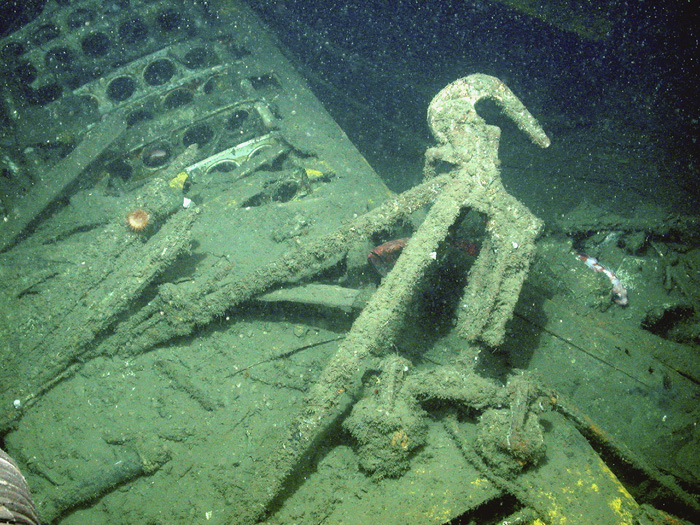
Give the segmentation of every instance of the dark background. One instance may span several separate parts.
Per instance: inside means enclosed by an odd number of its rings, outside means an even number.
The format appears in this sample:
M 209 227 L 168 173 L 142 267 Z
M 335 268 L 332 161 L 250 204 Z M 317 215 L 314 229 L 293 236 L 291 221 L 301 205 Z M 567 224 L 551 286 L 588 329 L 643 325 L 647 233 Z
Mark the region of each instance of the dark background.
M 353 106 L 339 99 L 339 93 L 369 110 L 365 130 L 371 136 L 371 116 L 385 119 L 406 132 L 422 134 L 428 141 L 425 112 L 430 100 L 442 87 L 459 77 L 476 72 L 499 76 L 554 133 L 557 126 L 584 126 L 606 119 L 627 125 L 629 133 L 639 132 L 676 156 L 679 168 L 687 169 L 690 177 L 695 161 L 696 142 L 700 137 L 698 94 L 698 10 L 692 2 L 594 1 L 572 3 L 579 13 L 595 15 L 601 9 L 613 25 L 606 37 L 596 42 L 552 26 L 512 8 L 494 2 L 459 0 L 445 2 L 405 0 L 395 2 L 368 0 L 309 2 L 304 0 L 270 0 L 251 3 L 307 70 L 313 87 L 337 119 L 370 159 L 374 154 L 365 142 L 382 142 L 361 136 L 363 123 L 346 122 Z

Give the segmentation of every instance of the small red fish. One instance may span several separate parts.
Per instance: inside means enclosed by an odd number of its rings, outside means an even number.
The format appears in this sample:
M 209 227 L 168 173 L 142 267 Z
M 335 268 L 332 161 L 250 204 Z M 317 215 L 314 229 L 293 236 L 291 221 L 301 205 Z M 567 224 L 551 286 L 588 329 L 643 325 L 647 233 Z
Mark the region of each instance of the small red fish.
M 462 251 L 471 256 L 476 257 L 479 253 L 480 249 L 479 245 L 471 241 L 464 239 L 456 239 L 452 242 L 452 246 Z
M 409 240 L 409 238 L 401 238 L 386 242 L 376 247 L 369 252 L 368 256 L 368 260 L 373 267 L 382 277 L 386 276 L 395 264 L 403 249 Z M 471 256 L 477 256 L 480 249 L 479 245 L 465 239 L 458 239 L 452 242 L 452 246 L 462 251 Z
M 410 238 L 401 238 L 386 242 L 376 247 L 369 252 L 368 256 L 368 260 L 374 268 L 382 277 L 386 276 L 393 267 L 409 239 Z

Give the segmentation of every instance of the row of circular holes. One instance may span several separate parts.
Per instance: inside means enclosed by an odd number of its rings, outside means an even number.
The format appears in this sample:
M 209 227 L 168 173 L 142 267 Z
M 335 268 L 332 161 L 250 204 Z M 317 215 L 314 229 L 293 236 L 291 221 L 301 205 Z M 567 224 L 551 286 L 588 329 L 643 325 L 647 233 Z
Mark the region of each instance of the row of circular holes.
M 176 74 L 176 67 L 172 62 L 166 59 L 159 59 L 150 63 L 144 70 L 143 77 L 145 82 L 152 86 L 159 86 L 168 82 Z M 136 90 L 136 81 L 128 76 L 121 76 L 111 81 L 107 88 L 107 97 L 116 102 L 122 102 L 131 97 Z M 190 51 L 185 55 L 183 63 L 190 69 L 196 69 L 207 65 L 217 58 L 205 48 L 197 48 Z M 16 78 L 22 83 L 28 85 L 32 83 L 36 77 L 36 69 L 30 64 L 24 67 L 18 67 L 15 71 Z M 56 100 L 60 95 L 63 89 L 57 84 L 50 84 L 43 87 L 43 95 L 46 103 Z M 180 97 L 169 101 L 175 104 L 169 109 L 173 109 L 191 101 L 191 97 L 185 101 Z
M 119 26 L 117 34 L 123 43 L 141 43 L 148 35 L 148 25 L 139 18 L 134 18 L 125 21 Z M 165 33 L 188 27 L 181 15 L 175 9 L 166 9 L 156 16 L 156 23 Z M 106 53 L 109 48 L 109 39 L 102 33 L 94 33 L 83 39 L 82 46 L 85 53 L 92 56 L 100 56 Z M 48 23 L 38 27 L 28 41 L 30 45 L 41 46 L 61 36 L 61 30 L 56 24 Z M 70 29 L 76 29 L 90 24 L 95 17 L 95 13 L 90 10 L 81 8 L 76 10 L 68 17 L 67 24 Z M 9 59 L 23 55 L 27 50 L 24 44 L 17 42 L 10 42 L 3 47 L 2 58 Z
M 169 59 L 159 59 L 150 63 L 143 71 L 143 79 L 149 85 L 154 87 L 164 85 L 174 76 L 177 71 L 176 67 Z M 136 90 L 137 82 L 132 77 L 124 75 L 114 79 L 107 85 L 106 94 L 109 99 L 116 102 L 122 102 L 130 98 Z M 187 53 L 184 61 L 188 68 L 195 69 L 206 66 L 210 61 L 209 57 L 213 55 L 204 48 L 196 48 Z M 191 93 L 187 90 L 179 90 L 183 95 L 175 95 L 171 101 L 165 104 L 166 109 L 174 109 L 192 101 L 191 94 L 184 100 L 185 93 Z
M 24 44 L 16 42 L 8 42 L 0 52 L 0 57 L 11 63 L 16 62 L 15 76 L 21 83 L 28 84 L 32 83 L 38 74 L 35 66 L 29 62 L 18 60 L 26 51 Z M 64 46 L 57 46 L 47 51 L 44 57 L 44 61 L 47 67 L 57 72 L 71 71 L 74 67 L 74 52 L 71 48 Z M 81 42 L 81 49 L 85 55 L 93 58 L 106 55 L 112 47 L 109 37 L 100 31 L 86 35 Z M 137 44 L 146 38 L 148 31 L 146 24 L 139 19 L 134 19 L 123 23 L 119 29 L 119 38 L 127 43 Z M 38 29 L 35 35 L 39 34 L 44 35 L 40 38 L 47 42 L 59 36 L 61 31 L 55 26 L 51 25 L 44 25 Z M 185 57 L 184 66 L 194 69 L 200 66 L 203 60 L 202 55 L 195 55 L 191 60 Z M 176 12 L 171 10 L 162 12 L 160 17 L 172 12 L 172 17 L 179 16 Z M 164 23 L 160 25 L 169 26 Z
M 54 47 L 45 54 L 45 62 L 48 67 L 57 71 L 68 71 L 74 67 L 72 49 L 65 47 Z M 153 63 L 149 67 L 153 66 L 150 73 L 144 72 L 144 79 L 151 85 L 162 85 L 175 73 L 175 67 L 171 62 L 166 65 L 162 59 Z M 183 65 L 189 69 L 197 69 L 208 65 L 216 61 L 216 56 L 211 52 L 203 48 L 197 48 L 190 51 L 184 56 Z M 29 84 L 37 77 L 36 67 L 29 63 L 19 64 L 15 71 L 16 76 L 22 83 Z M 164 76 L 169 76 L 165 81 L 158 82 Z M 152 83 L 147 79 L 147 75 L 152 78 Z
M 169 145 L 165 143 L 159 143 L 145 148 L 141 153 L 141 161 L 145 167 L 153 169 L 165 166 L 170 160 L 172 156 L 172 151 Z M 201 147 L 209 142 L 214 136 L 214 131 L 206 124 L 198 124 L 191 127 L 183 134 L 182 143 L 185 148 L 191 145 L 196 144 Z M 122 160 L 118 160 L 110 163 L 107 167 L 107 171 L 112 175 L 127 180 L 131 177 L 133 170 L 130 164 Z M 224 126 L 227 130 L 232 131 L 239 130 L 250 117 L 250 113 L 241 109 L 233 113 L 227 120 Z M 250 157 L 259 152 L 257 149 Z M 232 169 L 236 167 L 232 165 Z
M 165 111 L 170 111 L 184 106 L 194 101 L 194 93 L 188 89 L 183 87 L 173 89 L 163 98 L 162 107 Z M 118 77 L 108 87 L 108 97 L 119 102 L 127 99 L 133 94 L 133 90 L 135 83 L 131 77 Z M 137 109 L 128 115 L 126 119 L 127 125 L 130 127 L 146 120 L 150 120 L 154 117 L 149 111 L 142 109 Z M 215 82 L 215 77 L 204 83 L 203 92 L 208 95 L 215 91 L 212 86 Z M 110 87 L 114 88 L 110 92 Z

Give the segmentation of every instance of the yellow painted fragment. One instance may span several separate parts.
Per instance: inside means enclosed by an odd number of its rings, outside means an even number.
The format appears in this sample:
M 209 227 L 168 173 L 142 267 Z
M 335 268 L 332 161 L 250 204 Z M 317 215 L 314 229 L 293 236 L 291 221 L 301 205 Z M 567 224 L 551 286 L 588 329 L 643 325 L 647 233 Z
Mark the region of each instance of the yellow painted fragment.
M 178 173 L 176 177 L 175 177 L 169 181 L 169 185 L 171 188 L 178 189 L 182 190 L 188 177 L 187 173 L 183 171 L 183 172 Z
M 322 171 L 310 168 L 305 168 L 306 175 L 309 180 L 312 180 L 320 178 L 324 176 L 324 174 Z

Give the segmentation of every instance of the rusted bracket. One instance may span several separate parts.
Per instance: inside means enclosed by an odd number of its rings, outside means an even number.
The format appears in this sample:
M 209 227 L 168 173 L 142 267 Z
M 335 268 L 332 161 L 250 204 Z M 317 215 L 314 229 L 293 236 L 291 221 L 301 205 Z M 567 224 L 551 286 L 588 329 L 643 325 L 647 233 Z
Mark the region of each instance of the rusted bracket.
M 474 74 L 451 83 L 434 98 L 428 109 L 428 123 L 439 145 L 426 151 L 426 177 L 434 176 L 440 162 L 455 166 L 451 171 L 457 183 L 472 189 L 461 204 L 486 215 L 488 238 L 470 272 L 468 284 L 458 310 L 458 333 L 471 342 L 480 341 L 494 347 L 501 344 L 505 334 L 505 324 L 511 317 L 534 252 L 534 242 L 542 228 L 542 222 L 516 199 L 507 193 L 501 182 L 498 157 L 500 129 L 485 122 L 476 111 L 475 105 L 481 99 L 492 99 L 536 145 L 545 148 L 550 145 L 550 140 L 535 119 L 505 84 L 497 78 L 481 74 Z

